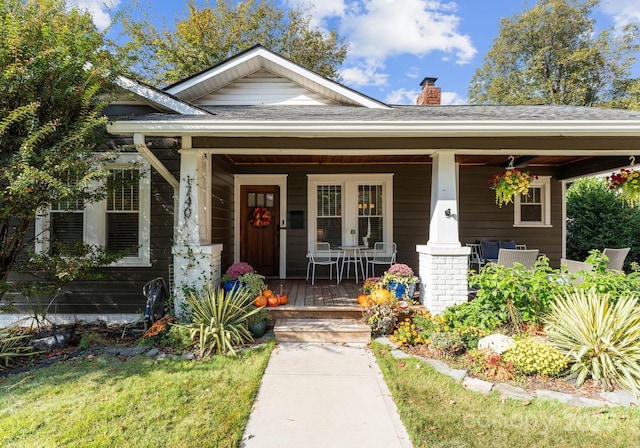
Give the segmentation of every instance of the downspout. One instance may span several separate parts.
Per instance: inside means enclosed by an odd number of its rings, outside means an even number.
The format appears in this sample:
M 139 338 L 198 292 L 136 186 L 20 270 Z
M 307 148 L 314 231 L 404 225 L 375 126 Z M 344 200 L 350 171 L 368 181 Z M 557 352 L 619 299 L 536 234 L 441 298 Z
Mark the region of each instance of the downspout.
M 140 133 L 133 133 L 133 141 L 136 149 L 162 177 L 166 181 L 173 187 L 174 215 L 174 223 L 173 227 L 174 231 L 174 242 L 176 234 L 179 205 L 179 191 L 180 183 L 166 167 L 153 153 L 146 145 L 144 134 Z

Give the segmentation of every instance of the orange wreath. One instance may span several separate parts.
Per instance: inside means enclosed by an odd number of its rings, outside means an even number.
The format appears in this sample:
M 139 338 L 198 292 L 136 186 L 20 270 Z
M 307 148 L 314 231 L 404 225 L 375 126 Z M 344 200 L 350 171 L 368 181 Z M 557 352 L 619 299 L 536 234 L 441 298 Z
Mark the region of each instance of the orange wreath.
M 266 227 L 271 224 L 272 216 L 271 212 L 267 208 L 263 207 L 256 207 L 253 211 L 250 221 L 251 225 L 257 228 Z

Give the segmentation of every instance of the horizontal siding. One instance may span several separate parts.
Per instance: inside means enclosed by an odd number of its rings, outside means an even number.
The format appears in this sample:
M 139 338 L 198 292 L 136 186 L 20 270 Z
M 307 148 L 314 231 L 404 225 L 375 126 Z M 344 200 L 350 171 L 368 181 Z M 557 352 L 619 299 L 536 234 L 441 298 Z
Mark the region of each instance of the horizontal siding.
M 212 244 L 223 244 L 222 261 L 222 270 L 223 272 L 234 262 L 234 227 L 233 223 L 234 215 L 234 184 L 233 167 L 226 157 L 218 155 L 212 157 L 212 196 L 211 200 L 212 214 Z

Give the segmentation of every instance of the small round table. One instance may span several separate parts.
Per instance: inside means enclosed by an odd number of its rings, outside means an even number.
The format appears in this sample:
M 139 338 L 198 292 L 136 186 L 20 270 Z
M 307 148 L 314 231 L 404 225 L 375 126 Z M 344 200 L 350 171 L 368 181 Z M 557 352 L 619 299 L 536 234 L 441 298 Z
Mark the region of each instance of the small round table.
M 357 246 L 339 246 L 343 251 L 341 271 L 340 272 L 340 282 L 342 280 L 345 264 L 347 264 L 347 277 L 349 277 L 350 265 L 353 264 L 355 273 L 355 280 L 358 284 L 358 268 L 360 268 L 361 277 L 362 277 L 364 281 L 364 267 L 362 262 L 362 258 L 361 249 L 366 249 L 366 246 L 355 245 Z

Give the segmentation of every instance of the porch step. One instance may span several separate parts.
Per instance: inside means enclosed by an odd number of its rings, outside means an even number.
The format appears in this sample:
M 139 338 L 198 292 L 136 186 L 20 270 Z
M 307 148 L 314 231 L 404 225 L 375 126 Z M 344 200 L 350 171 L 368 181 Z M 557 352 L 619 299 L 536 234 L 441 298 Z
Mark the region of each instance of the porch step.
M 302 318 L 292 318 L 290 319 L 278 319 L 275 324 L 274 331 L 276 342 L 299 342 L 322 343 L 369 343 L 371 339 L 370 334 L 370 327 L 361 323 L 354 319 L 324 319 Z
M 266 308 L 272 321 L 280 319 L 346 319 L 361 320 L 363 308 L 359 306 L 305 306 L 299 307 L 288 305 L 271 308 Z

